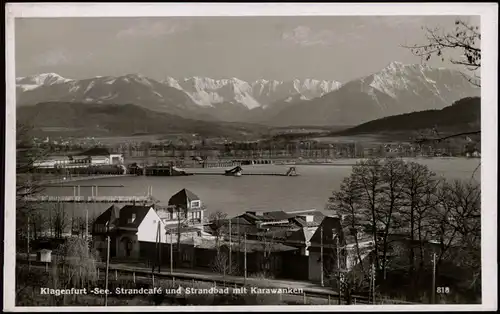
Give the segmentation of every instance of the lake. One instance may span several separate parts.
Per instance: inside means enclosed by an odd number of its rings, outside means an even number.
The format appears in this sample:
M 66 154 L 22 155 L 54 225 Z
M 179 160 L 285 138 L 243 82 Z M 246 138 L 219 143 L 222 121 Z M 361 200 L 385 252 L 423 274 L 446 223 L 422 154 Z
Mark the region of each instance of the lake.
M 163 204 L 167 203 L 170 197 L 181 189 L 186 188 L 198 195 L 207 207 L 208 213 L 220 210 L 231 216 L 235 216 L 248 210 L 264 211 L 282 210 L 286 211 L 312 209 L 324 210 L 325 205 L 333 190 L 339 189 L 342 180 L 351 174 L 351 166 L 356 160 L 351 159 L 335 161 L 339 165 L 297 165 L 296 169 L 300 175 L 296 177 L 276 176 L 245 176 L 244 174 L 254 172 L 285 173 L 290 166 L 284 165 L 266 165 L 244 166 L 243 177 L 231 177 L 220 175 L 197 175 L 181 177 L 159 177 L 147 176 L 119 177 L 66 183 L 67 187 L 57 186 L 46 188 L 44 194 L 60 196 L 65 195 L 73 195 L 73 189 L 70 185 L 100 185 L 98 192 L 100 196 L 115 195 L 147 195 L 148 186 L 152 186 L 153 196 Z M 453 158 L 412 158 L 409 159 L 426 165 L 439 176 L 449 179 L 469 179 L 474 171 L 480 163 L 480 159 Z M 97 216 L 111 204 L 65 204 L 76 215 L 85 215 L 85 208 L 88 208 L 90 217 Z M 90 187 L 81 187 L 81 196 L 88 196 L 92 194 Z M 197 169 L 196 171 L 214 172 L 223 173 L 223 168 L 215 169 Z M 480 180 L 480 168 L 475 173 L 474 179 Z M 123 187 L 102 187 L 106 185 L 118 186 L 123 184 Z M 188 173 L 195 170 L 187 169 Z

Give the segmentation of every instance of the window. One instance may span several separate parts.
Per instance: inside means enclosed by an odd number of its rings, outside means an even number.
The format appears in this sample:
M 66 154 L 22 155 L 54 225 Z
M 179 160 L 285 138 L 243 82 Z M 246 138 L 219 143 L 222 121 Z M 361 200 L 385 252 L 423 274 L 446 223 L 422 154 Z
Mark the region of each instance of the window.
M 196 208 L 200 207 L 200 201 L 193 201 L 191 202 L 191 206 L 192 208 Z
M 185 250 L 182 255 L 183 261 L 185 262 L 189 262 L 190 260 L 190 255 L 188 251 L 186 250 Z

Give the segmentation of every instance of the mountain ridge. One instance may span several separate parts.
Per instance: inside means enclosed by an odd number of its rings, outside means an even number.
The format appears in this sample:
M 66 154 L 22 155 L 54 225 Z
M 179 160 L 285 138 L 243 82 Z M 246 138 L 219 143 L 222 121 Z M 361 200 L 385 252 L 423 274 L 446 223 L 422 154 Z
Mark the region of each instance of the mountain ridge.
M 347 135 L 374 134 L 384 132 L 417 131 L 424 129 L 435 129 L 439 132 L 447 131 L 462 132 L 476 131 L 481 129 L 481 101 L 480 97 L 466 97 L 455 102 L 451 105 L 439 110 L 434 109 L 418 111 L 385 117 L 367 122 L 332 134 L 344 136 Z
M 168 113 L 189 119 L 212 121 L 245 122 L 264 124 L 272 126 L 314 125 L 318 126 L 335 125 L 355 125 L 386 116 L 429 109 L 441 109 L 464 97 L 480 96 L 480 89 L 473 86 L 460 71 L 443 68 L 433 68 L 423 65 L 392 62 L 381 70 L 343 84 L 333 81 L 309 79 L 284 81 L 260 79 L 250 83 L 236 78 L 215 79 L 197 76 L 181 79 L 169 77 L 162 81 L 155 80 L 140 74 L 130 74 L 119 76 L 102 76 L 81 80 L 68 79 L 54 73 L 43 74 L 36 76 L 17 78 L 17 105 L 31 105 L 41 102 L 67 102 L 117 104 L 132 103 L 154 111 Z
M 241 104 L 250 109 L 269 106 L 272 102 L 292 96 L 298 95 L 303 99 L 313 99 L 338 88 L 341 84 L 335 80 L 297 79 L 284 81 L 261 79 L 252 82 L 248 82 L 235 77 L 227 79 L 215 79 L 208 77 L 192 77 L 180 79 L 169 77 L 162 81 L 152 79 L 140 74 L 128 74 L 120 76 L 99 76 L 77 80 L 65 78 L 55 73 L 42 73 L 42 74 L 16 78 L 17 87 L 23 92 L 56 84 L 66 84 L 78 86 L 80 82 L 94 81 L 112 85 L 117 81 L 131 79 L 146 85 L 161 84 L 185 93 L 193 103 L 202 107 L 215 107 L 216 104 L 225 103 Z M 90 101 L 104 101 L 108 99 L 104 96 L 90 99 Z M 20 104 L 32 104 L 29 99 L 20 99 Z M 68 93 L 74 92 L 77 87 L 73 87 L 73 89 L 69 88 Z M 50 84 L 45 84 L 46 80 L 50 80 Z M 89 89 L 94 88 L 90 85 Z
M 280 111 L 273 116 L 269 116 L 265 123 L 276 126 L 301 124 L 308 125 L 354 125 L 387 116 L 429 109 L 441 109 L 464 97 L 480 96 L 480 89 L 473 86 L 462 73 L 456 70 L 441 68 L 433 68 L 421 65 L 406 65 L 399 62 L 391 62 L 388 66 L 377 72 L 344 84 L 337 90 L 309 101 L 298 101 Z

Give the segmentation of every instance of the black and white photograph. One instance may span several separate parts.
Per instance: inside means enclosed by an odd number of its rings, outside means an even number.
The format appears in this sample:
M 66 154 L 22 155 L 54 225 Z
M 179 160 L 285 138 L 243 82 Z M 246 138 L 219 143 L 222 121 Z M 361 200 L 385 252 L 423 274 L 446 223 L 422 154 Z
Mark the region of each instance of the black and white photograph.
M 261 311 L 497 310 L 497 136 L 498 3 L 357 4 L 311 3 L 146 3 L 11 3 L 6 5 L 6 103 L 4 205 L 4 308 L 9 311 L 74 311 L 97 310 L 150 311 Z

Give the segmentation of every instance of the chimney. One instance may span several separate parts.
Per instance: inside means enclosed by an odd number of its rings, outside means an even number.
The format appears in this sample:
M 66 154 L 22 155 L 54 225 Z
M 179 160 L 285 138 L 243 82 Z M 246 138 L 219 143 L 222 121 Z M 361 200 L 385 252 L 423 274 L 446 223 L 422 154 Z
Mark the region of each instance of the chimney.
M 297 216 L 297 217 L 302 219 L 308 223 L 313 222 L 314 222 L 314 216 L 312 215 L 299 215 L 301 216 Z

